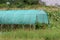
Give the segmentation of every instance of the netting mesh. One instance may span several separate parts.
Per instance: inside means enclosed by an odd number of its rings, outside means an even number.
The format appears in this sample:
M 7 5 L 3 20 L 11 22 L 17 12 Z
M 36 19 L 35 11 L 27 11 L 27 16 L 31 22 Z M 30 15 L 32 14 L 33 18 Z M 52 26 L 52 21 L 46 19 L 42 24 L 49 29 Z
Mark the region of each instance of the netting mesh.
M 43 23 L 48 23 L 48 17 L 46 13 L 42 10 L 10 10 L 6 11 L 0 11 L 0 24 L 35 24 L 38 19 L 38 22 Z

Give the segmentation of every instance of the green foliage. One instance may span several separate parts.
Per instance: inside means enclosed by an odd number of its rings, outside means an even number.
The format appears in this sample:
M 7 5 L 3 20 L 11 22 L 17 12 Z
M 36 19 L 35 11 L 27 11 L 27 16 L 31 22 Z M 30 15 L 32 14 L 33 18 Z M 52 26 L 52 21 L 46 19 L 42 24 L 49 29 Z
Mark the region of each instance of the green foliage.
M 59 10 L 51 11 L 53 10 L 49 11 L 46 10 L 48 14 L 49 18 L 49 23 L 51 28 L 60 28 L 59 25 L 60 27 L 60 14 L 59 16 L 60 12 Z
M 0 4 L 0 8 L 4 8 L 9 6 L 5 4 Z
M 46 29 L 48 26 L 48 24 L 42 23 L 36 23 L 36 29 Z
M 0 4 L 6 3 L 7 0 L 0 0 Z
M 26 0 L 24 1 L 28 4 L 38 4 L 38 1 L 40 0 Z
M 23 8 L 25 6 L 24 3 L 17 3 L 16 6 L 18 8 Z
M 3 2 L 6 6 L 7 5 L 6 2 L 10 2 L 10 7 L 14 7 L 14 5 L 18 8 L 23 7 L 27 4 L 28 5 L 38 4 L 38 1 L 40 0 L 1 0 L 0 3 L 1 5 L 0 6 L 3 6 L 4 8 Z

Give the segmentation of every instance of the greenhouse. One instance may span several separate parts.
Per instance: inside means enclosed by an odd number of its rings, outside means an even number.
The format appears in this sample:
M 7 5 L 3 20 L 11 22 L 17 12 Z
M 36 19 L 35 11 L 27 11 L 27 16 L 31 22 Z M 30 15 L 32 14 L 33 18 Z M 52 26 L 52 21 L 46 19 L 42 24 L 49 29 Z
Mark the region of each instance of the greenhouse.
M 36 22 L 40 23 L 44 23 L 48 24 L 48 16 L 46 12 L 42 10 L 0 10 L 0 24 L 36 24 Z

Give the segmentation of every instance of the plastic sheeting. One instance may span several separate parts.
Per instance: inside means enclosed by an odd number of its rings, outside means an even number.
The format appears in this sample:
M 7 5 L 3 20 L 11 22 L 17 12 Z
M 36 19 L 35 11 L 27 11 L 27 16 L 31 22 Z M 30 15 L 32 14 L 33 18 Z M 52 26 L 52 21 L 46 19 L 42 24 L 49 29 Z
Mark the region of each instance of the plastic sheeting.
M 47 7 L 48 6 L 59 6 L 60 4 L 60 0 L 40 0 L 40 1 L 45 3 Z
M 0 24 L 34 24 L 38 21 L 40 23 L 44 23 L 48 24 L 48 18 L 47 13 L 42 10 L 0 10 Z

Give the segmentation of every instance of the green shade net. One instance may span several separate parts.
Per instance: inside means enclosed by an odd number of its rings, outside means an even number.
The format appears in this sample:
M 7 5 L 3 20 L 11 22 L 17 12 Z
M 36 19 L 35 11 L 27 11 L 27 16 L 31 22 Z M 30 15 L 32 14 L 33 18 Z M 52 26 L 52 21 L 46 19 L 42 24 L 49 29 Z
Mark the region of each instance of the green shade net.
M 0 24 L 35 24 L 37 22 L 41 23 L 45 23 L 48 24 L 48 17 L 46 12 L 42 10 L 0 10 Z

